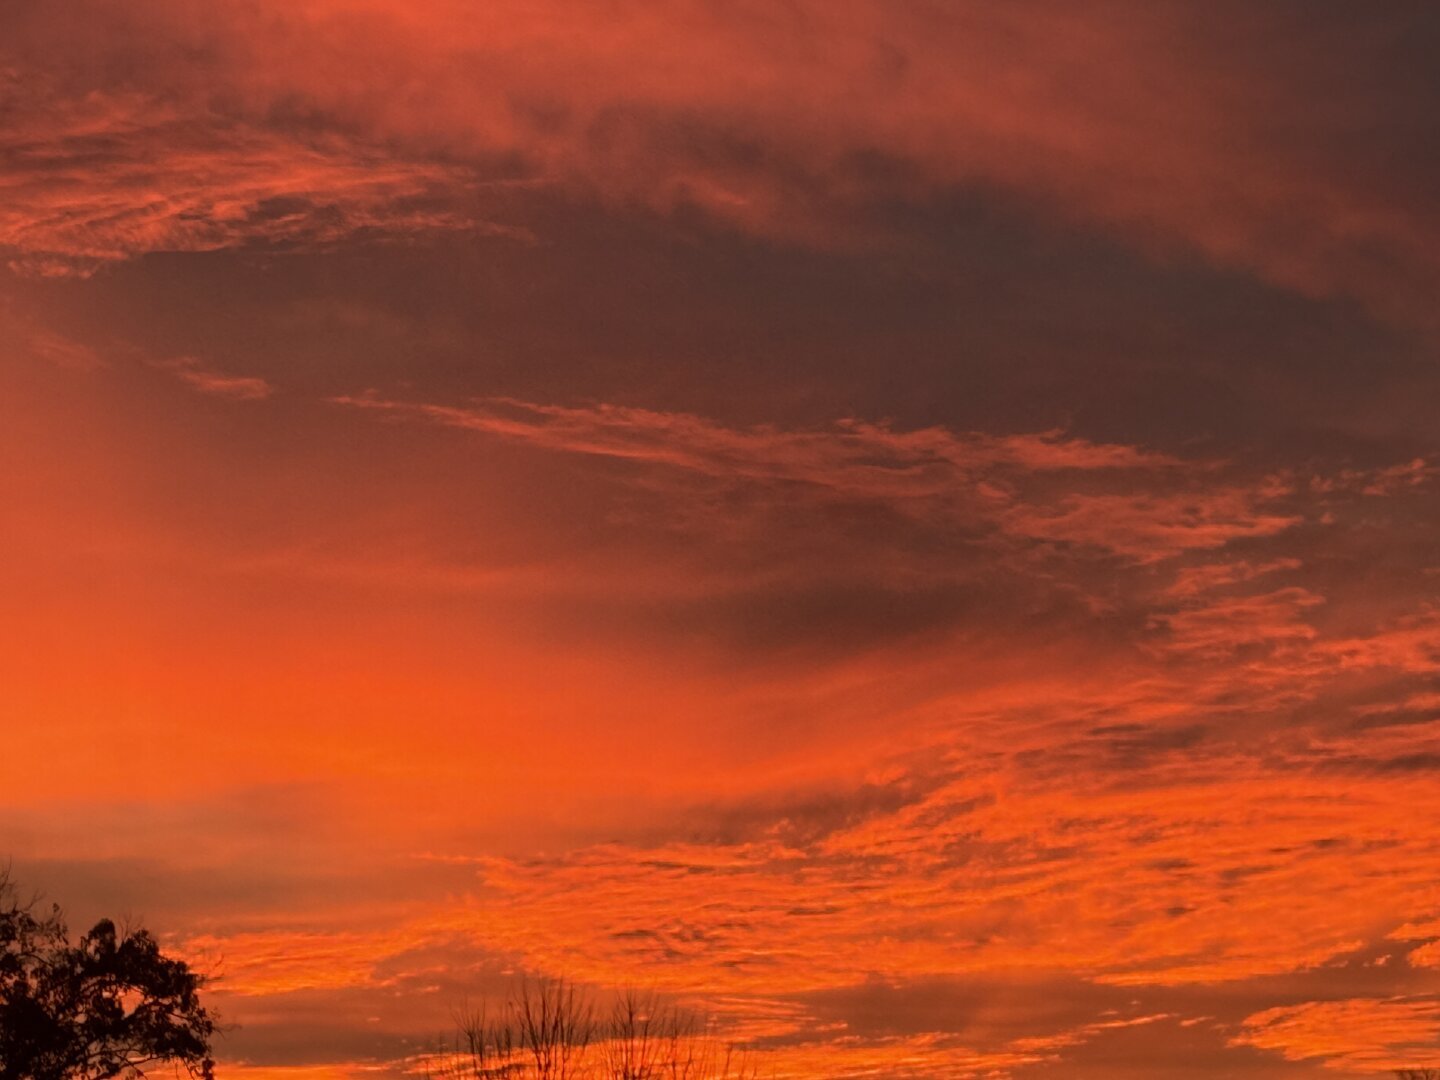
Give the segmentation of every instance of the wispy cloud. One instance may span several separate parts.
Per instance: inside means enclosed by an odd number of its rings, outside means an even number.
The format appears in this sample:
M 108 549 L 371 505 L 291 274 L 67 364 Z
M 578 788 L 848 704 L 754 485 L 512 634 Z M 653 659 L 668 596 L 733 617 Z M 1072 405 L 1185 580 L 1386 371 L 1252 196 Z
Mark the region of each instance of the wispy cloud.
M 1213 483 L 1216 463 L 1183 461 L 1141 447 L 1096 443 L 1057 432 L 997 436 L 940 429 L 900 431 L 886 425 L 846 418 L 828 430 L 787 431 L 776 428 L 733 429 L 697 416 L 606 405 L 571 407 L 495 399 L 457 406 L 389 400 L 371 394 L 336 397 L 335 403 L 389 416 L 455 427 L 550 450 L 666 468 L 720 482 L 771 487 L 784 499 L 812 497 L 875 501 L 916 518 L 962 521 L 1027 541 L 1052 541 L 1147 562 L 1193 549 L 1218 548 L 1237 538 L 1272 536 L 1300 522 L 1298 516 L 1267 509 L 1279 492 L 1266 480 L 1247 487 Z
M 13 77 L 7 85 L 10 121 L 0 139 L 7 163 L 0 174 L 0 249 L 8 249 L 11 270 L 38 276 L 86 276 L 104 265 L 153 252 L 199 252 L 238 247 L 315 250 L 343 241 L 412 237 L 434 231 L 506 232 L 474 215 L 471 175 L 463 167 L 401 159 L 339 132 L 295 132 L 211 113 L 203 103 L 131 91 L 98 90 L 69 99 L 41 74 L 26 82 Z
M 1322 1059 L 1329 1068 L 1370 1073 L 1385 1073 L 1428 1061 L 1440 1032 L 1440 1003 L 1432 999 L 1393 998 L 1313 1002 L 1270 1009 L 1247 1018 L 1242 1033 L 1234 1038 L 1234 1044 L 1277 1050 L 1290 1060 Z
M 805 482 L 860 495 L 931 496 L 952 491 L 959 482 L 1003 469 L 1043 472 L 1074 470 L 1159 469 L 1180 464 L 1175 458 L 1129 446 L 1098 444 L 1058 432 L 996 436 L 974 433 L 957 434 L 940 428 L 900 432 L 887 425 L 846 418 L 827 431 L 786 431 L 772 427 L 733 429 L 698 416 L 604 404 L 582 407 L 537 404 L 513 399 L 494 399 L 456 406 L 396 401 L 369 394 L 334 398 L 338 404 L 468 429 L 557 450 L 668 465 L 714 476 Z
M 252 401 L 266 399 L 274 393 L 274 387 L 265 379 L 255 376 L 239 376 L 222 373 L 206 366 L 195 357 L 179 357 L 173 359 L 153 362 L 153 366 L 170 372 L 187 385 L 202 393 L 240 400 Z

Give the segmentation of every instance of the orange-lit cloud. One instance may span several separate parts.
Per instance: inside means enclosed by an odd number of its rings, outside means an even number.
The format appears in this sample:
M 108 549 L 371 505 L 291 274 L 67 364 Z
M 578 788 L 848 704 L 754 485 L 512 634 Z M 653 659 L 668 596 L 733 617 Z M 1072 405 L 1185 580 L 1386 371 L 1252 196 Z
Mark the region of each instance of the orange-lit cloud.
M 195 357 L 182 357 L 171 361 L 159 362 L 155 366 L 172 372 L 183 382 L 200 392 L 241 400 L 261 400 L 270 396 L 274 391 L 273 386 L 263 378 L 227 374 L 205 368 Z
M 1238 1043 L 1279 1050 L 1291 1060 L 1320 1058 L 1333 1067 L 1344 1070 L 1358 1069 L 1373 1073 L 1414 1066 L 1431 1058 L 1436 1037 L 1440 1030 L 1440 1008 L 1434 1000 L 1390 1000 L 1350 999 L 1270 1009 L 1246 1019 L 1244 1032 L 1235 1038 Z
M 1299 518 L 1264 511 L 1263 504 L 1276 493 L 1267 481 L 1253 490 L 1213 485 L 1180 493 L 1179 460 L 1135 447 L 1097 444 L 1056 433 L 1020 434 L 1001 438 L 939 430 L 904 432 L 849 419 L 828 432 L 732 431 L 695 416 L 665 414 L 605 405 L 590 409 L 539 405 L 509 400 L 464 407 L 407 404 L 364 396 L 336 398 L 338 403 L 394 415 L 415 417 L 552 449 L 674 468 L 730 483 L 754 483 L 793 489 L 781 498 L 805 498 L 807 488 L 852 500 L 872 500 L 918 516 L 969 517 L 1026 538 L 1086 546 L 1145 561 L 1165 558 L 1192 548 L 1217 548 L 1235 539 L 1276 534 L 1297 523 Z M 1030 473 L 1119 471 L 1113 485 L 1132 491 L 1142 483 L 1161 489 L 1154 495 L 1052 491 L 1040 505 L 1015 493 L 1016 484 Z
M 204 251 L 236 246 L 307 249 L 356 238 L 410 236 L 430 230 L 486 230 L 484 222 L 468 218 L 453 205 L 470 187 L 466 172 L 438 164 L 396 162 L 381 148 L 368 148 L 338 133 L 296 134 L 214 114 L 203 103 L 144 93 L 93 91 L 74 99 L 47 82 L 27 83 L 12 75 L 5 87 L 13 120 L 3 135 L 8 165 L 0 174 L 5 209 L 0 214 L 0 247 L 12 251 L 11 270 L 44 276 L 92 273 L 107 263 L 157 251 Z

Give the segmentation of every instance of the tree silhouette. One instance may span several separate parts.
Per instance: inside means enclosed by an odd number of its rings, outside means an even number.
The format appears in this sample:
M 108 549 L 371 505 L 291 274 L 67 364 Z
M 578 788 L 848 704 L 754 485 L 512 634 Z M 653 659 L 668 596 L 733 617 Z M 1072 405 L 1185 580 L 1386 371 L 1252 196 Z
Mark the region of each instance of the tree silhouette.
M 522 981 L 520 992 L 509 1004 L 518 1034 L 517 1042 L 530 1059 L 537 1080 L 572 1080 L 580 1074 L 584 1059 L 594 1034 L 594 1015 L 591 1005 L 579 996 L 574 986 L 563 979 L 552 979 L 532 984 Z
M 602 1028 L 600 1076 L 605 1080 L 753 1080 L 757 1072 L 733 1045 L 721 1040 L 704 1016 L 665 1001 L 658 994 L 629 988 L 617 992 L 606 1024 Z
M 155 939 L 146 930 L 124 930 L 104 919 L 73 944 L 58 906 L 37 914 L 37 902 L 21 903 L 7 873 L 0 871 L 0 1080 L 109 1080 L 116 1077 L 143 1077 L 148 1066 L 168 1062 L 183 1066 L 192 1076 L 213 1080 L 210 1041 L 217 1027 L 197 997 L 204 980 L 183 962 L 163 956 Z
M 565 979 L 543 979 L 535 983 L 524 979 L 506 1002 L 500 1017 L 492 1019 L 484 1006 L 476 1010 L 464 1010 L 457 1015 L 454 1049 L 442 1052 L 426 1066 L 428 1076 L 456 1080 L 480 1080 L 525 1076 L 539 1080 L 576 1080 L 588 1074 L 583 1067 L 595 1032 L 594 1008 Z
M 722 1039 L 705 1017 L 666 1002 L 657 994 L 625 989 L 617 993 L 608 1014 L 597 1012 L 592 998 L 579 993 L 573 984 L 562 978 L 522 982 L 496 1015 L 484 1007 L 458 1012 L 453 1040 L 421 1063 L 427 1080 L 754 1080 L 759 1073 L 744 1053 Z

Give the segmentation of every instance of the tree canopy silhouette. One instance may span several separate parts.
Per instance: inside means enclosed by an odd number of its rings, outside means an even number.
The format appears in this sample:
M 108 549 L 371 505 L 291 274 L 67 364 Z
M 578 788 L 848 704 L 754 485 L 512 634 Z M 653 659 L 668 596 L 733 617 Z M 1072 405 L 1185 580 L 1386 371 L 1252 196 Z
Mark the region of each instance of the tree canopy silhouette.
M 210 1042 L 217 1025 L 198 999 L 204 979 L 181 961 L 163 956 L 156 940 L 147 931 L 121 929 L 107 918 L 73 943 L 58 905 L 37 913 L 37 902 L 22 903 L 8 875 L 0 870 L 0 1080 L 109 1080 L 116 1077 L 142 1077 L 149 1065 L 174 1062 L 202 1080 L 214 1078 Z

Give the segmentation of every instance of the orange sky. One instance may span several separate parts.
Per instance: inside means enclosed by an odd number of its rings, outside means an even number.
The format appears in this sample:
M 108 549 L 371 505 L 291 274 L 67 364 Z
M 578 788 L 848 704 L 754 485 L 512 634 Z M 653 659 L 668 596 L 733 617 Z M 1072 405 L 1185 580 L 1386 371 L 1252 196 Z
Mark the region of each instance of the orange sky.
M 587 0 L 18 1 L 0 16 L 0 857 L 75 915 L 134 913 L 217 977 L 224 1073 L 245 1080 L 405 1076 L 462 999 L 501 993 L 520 973 L 567 975 L 598 991 L 636 983 L 712 1011 L 780 1077 L 1358 1078 L 1440 1061 L 1440 319 L 1439 12 L 1423 1 L 1049 2 Z

